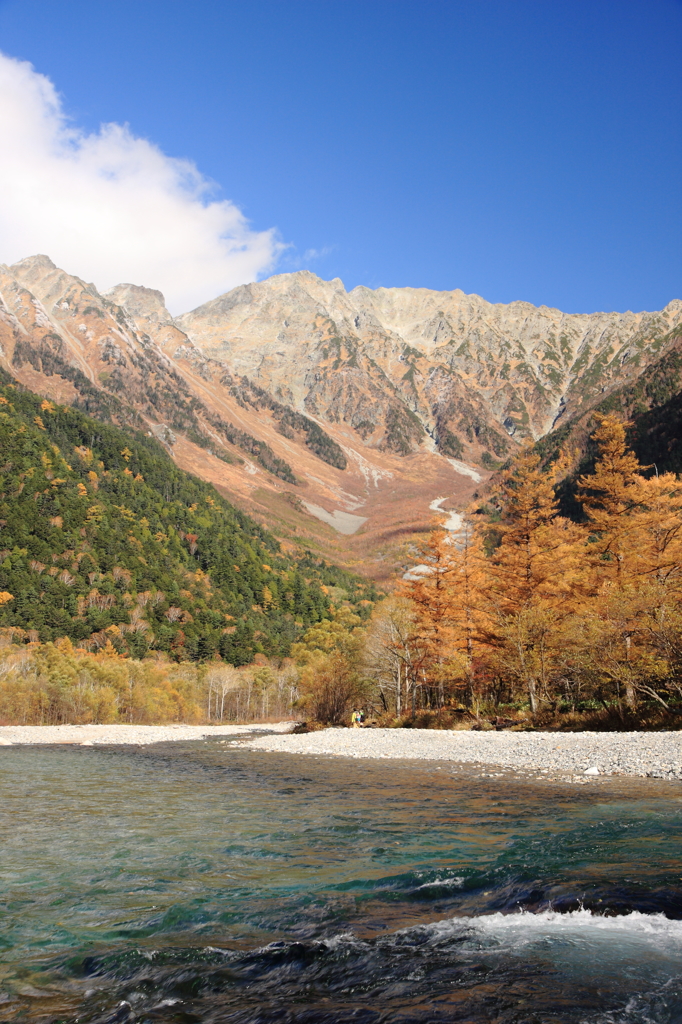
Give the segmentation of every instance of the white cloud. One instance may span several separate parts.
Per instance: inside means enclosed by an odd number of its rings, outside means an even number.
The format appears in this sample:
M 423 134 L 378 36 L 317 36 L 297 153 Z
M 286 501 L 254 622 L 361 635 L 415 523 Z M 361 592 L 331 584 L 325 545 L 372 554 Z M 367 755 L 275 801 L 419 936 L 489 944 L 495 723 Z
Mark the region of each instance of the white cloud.
M 95 284 L 103 291 L 122 281 L 161 289 L 172 313 L 184 312 L 241 283 L 252 281 L 271 270 L 283 248 L 274 230 L 255 232 L 233 202 L 210 200 L 211 185 L 191 162 L 169 157 L 149 141 L 134 136 L 126 125 L 104 124 L 98 133 L 86 134 L 69 124 L 53 84 L 26 62 L 0 55 L 0 262 L 11 263 L 35 253 L 47 253 L 58 266 Z

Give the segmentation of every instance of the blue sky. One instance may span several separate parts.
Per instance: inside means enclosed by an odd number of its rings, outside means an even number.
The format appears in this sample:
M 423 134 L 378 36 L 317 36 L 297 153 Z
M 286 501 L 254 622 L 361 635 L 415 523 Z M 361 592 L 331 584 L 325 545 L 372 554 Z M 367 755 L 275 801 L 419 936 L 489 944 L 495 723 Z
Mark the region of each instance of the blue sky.
M 578 313 L 604 309 L 656 309 L 682 294 L 682 8 L 681 0 L 515 0 L 421 1 L 291 0 L 236 2 L 0 0 L 0 51 L 30 64 L 55 85 L 72 126 L 96 137 L 102 123 L 128 124 L 131 137 L 150 140 L 166 156 L 190 159 L 216 189 L 195 202 L 214 202 L 216 217 L 245 216 L 230 252 L 205 275 L 211 295 L 248 277 L 305 267 L 326 278 L 340 276 L 346 285 L 458 288 L 501 302 L 522 299 Z M 110 286 L 117 273 L 143 275 L 145 263 L 114 263 L 76 240 L 62 251 L 75 272 Z M 47 229 L 9 226 L 4 254 L 0 216 L 0 262 L 26 254 L 21 245 L 61 246 Z M 179 305 L 203 299 L 199 285 L 183 293 L 175 278 L 150 249 L 148 285 L 175 288 Z M 199 278 L 209 256 L 196 256 L 179 229 L 177 242 Z M 124 244 L 99 227 L 102 247 L 114 252 Z M 130 246 L 145 255 L 145 240 L 126 228 Z M 56 186 L 35 178 L 39 193 Z M 239 264 L 239 245 L 251 258 Z

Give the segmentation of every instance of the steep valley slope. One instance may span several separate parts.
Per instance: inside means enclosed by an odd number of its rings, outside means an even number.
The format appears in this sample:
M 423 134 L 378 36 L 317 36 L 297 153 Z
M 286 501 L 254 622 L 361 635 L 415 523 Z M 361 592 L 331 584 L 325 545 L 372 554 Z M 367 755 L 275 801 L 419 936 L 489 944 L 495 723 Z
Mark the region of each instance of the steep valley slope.
M 107 294 L 59 269 L 43 255 L 0 269 L 0 363 L 27 387 L 50 398 L 78 406 L 98 418 L 146 429 L 160 439 L 180 466 L 209 481 L 292 547 L 306 548 L 382 580 L 401 562 L 401 548 L 430 525 L 436 505 L 442 512 L 463 506 L 525 438 L 537 439 L 574 420 L 618 390 L 630 387 L 678 346 L 682 301 L 672 301 L 662 312 L 570 314 L 521 302 L 494 305 L 475 295 L 408 288 L 346 291 L 339 279 L 327 283 L 305 270 L 242 286 L 180 317 L 170 317 L 160 292 L 137 285 L 121 284 Z

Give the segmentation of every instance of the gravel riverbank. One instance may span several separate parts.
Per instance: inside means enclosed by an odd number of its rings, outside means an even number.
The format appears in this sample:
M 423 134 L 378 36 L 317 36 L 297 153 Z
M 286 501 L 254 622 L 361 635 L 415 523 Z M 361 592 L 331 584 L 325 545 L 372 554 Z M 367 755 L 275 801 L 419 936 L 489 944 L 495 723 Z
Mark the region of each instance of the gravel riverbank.
M 492 732 L 395 729 L 348 729 L 332 728 L 305 734 L 289 735 L 296 723 L 286 722 L 242 725 L 126 725 L 0 726 L 0 746 L 23 744 L 138 745 L 216 737 L 245 737 L 245 746 L 255 750 L 314 755 L 333 755 L 357 758 L 408 759 L 446 761 L 466 765 L 489 766 L 550 776 L 555 775 L 589 778 L 598 774 L 673 779 L 682 779 L 682 732 L 593 733 Z
M 241 725 L 189 725 L 183 724 L 161 725 L 135 725 L 123 724 L 101 725 L 13 726 L 0 726 L 0 746 L 21 744 L 140 745 L 171 741 L 196 740 L 218 736 L 241 736 L 266 731 L 270 733 L 286 733 L 295 727 L 295 722 L 288 722 Z
M 302 754 L 333 755 L 360 758 L 385 758 L 438 760 L 499 767 L 575 776 L 618 775 L 672 779 L 682 779 L 682 732 L 594 733 L 493 732 L 396 729 L 333 729 L 304 734 L 256 737 L 244 745 L 252 749 Z

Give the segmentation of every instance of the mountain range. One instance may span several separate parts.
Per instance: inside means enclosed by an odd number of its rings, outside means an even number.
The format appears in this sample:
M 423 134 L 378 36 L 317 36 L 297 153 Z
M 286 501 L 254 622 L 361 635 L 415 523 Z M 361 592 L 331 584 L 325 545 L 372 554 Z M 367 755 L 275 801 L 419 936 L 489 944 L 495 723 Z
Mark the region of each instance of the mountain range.
M 345 289 L 340 280 L 324 281 L 306 270 L 239 287 L 181 316 L 171 317 L 158 290 L 124 283 L 106 293 L 56 267 L 47 256 L 35 256 L 0 268 L 0 364 L 33 392 L 80 409 L 98 419 L 143 430 L 159 439 L 178 465 L 205 480 L 275 533 L 286 547 L 310 550 L 382 580 L 401 562 L 401 548 L 430 524 L 434 512 L 462 508 L 523 441 L 580 434 L 594 409 L 608 405 L 640 418 L 644 431 L 661 433 L 661 423 L 651 421 L 652 411 L 673 401 L 682 389 L 682 301 L 674 300 L 659 312 L 570 314 L 524 302 L 492 304 L 477 295 L 413 288 Z M 670 450 L 677 439 L 662 432 L 661 441 Z

